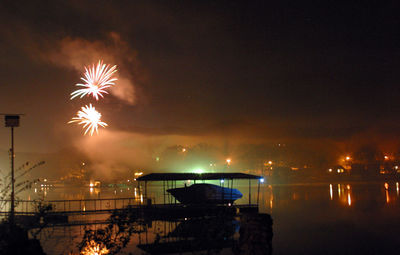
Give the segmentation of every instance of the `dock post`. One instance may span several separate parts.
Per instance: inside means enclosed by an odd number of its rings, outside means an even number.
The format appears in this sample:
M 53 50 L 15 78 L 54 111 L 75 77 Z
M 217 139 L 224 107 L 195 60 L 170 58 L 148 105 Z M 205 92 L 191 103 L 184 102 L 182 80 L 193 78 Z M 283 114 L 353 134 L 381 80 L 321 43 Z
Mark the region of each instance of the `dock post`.
M 174 183 L 173 188 L 176 188 L 176 180 L 174 180 Z M 174 202 L 176 205 L 177 202 L 175 196 L 174 198 Z
M 169 194 L 168 192 L 167 197 L 167 201 L 169 205 L 171 202 L 170 192 Z M 167 189 L 170 189 L 169 184 L 169 180 L 166 180 L 166 183 Z
M 144 195 L 144 199 L 147 199 L 147 181 L 145 181 L 145 188 Z
M 258 186 L 257 199 L 257 206 L 259 204 L 259 200 L 260 186 L 260 180 L 258 180 Z
M 140 185 L 140 181 L 138 181 L 138 188 L 139 200 L 140 202 L 141 193 Z M 139 205 L 141 203 L 139 202 L 138 202 Z
M 230 189 L 231 189 L 230 199 L 232 200 L 233 186 L 233 179 L 231 179 L 231 185 Z M 228 189 L 229 187 L 229 181 L 228 183 Z M 232 203 L 233 205 L 233 200 Z
M 251 205 L 251 179 L 249 179 L 249 205 Z
M 166 203 L 165 198 L 166 195 L 165 190 L 165 180 L 163 180 L 163 202 L 165 206 L 165 201 Z

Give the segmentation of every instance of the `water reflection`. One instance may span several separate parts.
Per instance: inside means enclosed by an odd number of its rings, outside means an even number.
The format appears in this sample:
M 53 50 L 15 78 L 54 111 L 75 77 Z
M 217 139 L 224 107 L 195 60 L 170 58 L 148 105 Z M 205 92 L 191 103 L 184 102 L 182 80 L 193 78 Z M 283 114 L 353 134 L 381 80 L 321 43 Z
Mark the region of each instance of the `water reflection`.
M 96 243 L 94 240 L 90 240 L 92 241 L 86 243 L 85 248 L 84 246 L 80 254 L 89 255 L 104 255 L 109 254 L 109 250 L 107 249 L 103 243 Z
M 282 185 L 267 185 L 261 188 L 261 197 L 260 208 L 262 212 L 273 213 L 273 209 L 294 206 L 300 203 L 306 204 L 316 202 L 321 204 L 318 206 L 333 206 L 336 208 L 351 207 L 356 206 L 356 209 L 375 206 L 379 207 L 385 204 L 393 204 L 400 205 L 398 198 L 400 195 L 400 187 L 399 182 L 387 183 L 358 183 L 316 184 Z M 330 205 L 326 202 L 334 203 Z M 396 186 L 396 192 L 394 188 Z
M 389 192 L 390 191 L 386 190 L 386 203 L 389 203 L 390 201 Z
M 218 253 L 222 251 L 222 249 L 232 249 L 235 243 L 234 234 L 238 231 L 239 225 L 239 221 L 231 217 L 214 217 L 210 218 L 200 218 L 188 219 L 176 222 L 162 222 L 164 232 L 156 233 L 156 236 L 151 241 L 147 239 L 144 243 L 139 243 L 136 247 L 150 254 L 158 254 L 181 253 L 201 251 L 206 251 L 209 253 Z
M 110 224 L 95 226 L 84 226 L 79 242 L 75 238 L 72 244 L 79 249 L 69 252 L 69 254 L 92 254 L 93 250 L 99 254 L 115 254 L 119 253 L 142 254 L 205 254 L 255 254 L 272 255 L 272 218 L 267 214 L 252 213 L 235 216 L 223 214 L 212 216 L 191 218 L 187 217 L 181 219 L 177 218 L 173 221 L 151 220 L 146 217 L 138 217 L 137 211 L 114 212 L 108 220 Z
M 303 203 L 307 201 L 330 201 L 346 207 L 358 205 L 359 203 L 365 204 L 370 200 L 376 201 L 378 206 L 382 203 L 387 204 L 397 203 L 400 192 L 399 182 L 387 182 L 383 183 L 342 183 L 287 185 L 272 185 L 262 184 L 260 198 L 260 212 L 272 213 L 276 207 L 288 206 L 294 203 Z M 87 187 L 88 188 L 60 189 L 51 188 L 49 189 L 32 188 L 32 193 L 28 193 L 21 199 L 36 199 L 55 200 L 60 199 L 77 200 L 97 198 L 101 198 L 134 197 L 140 203 L 145 203 L 144 195 L 138 188 L 134 187 L 126 189 Z M 162 192 L 160 187 L 155 187 L 149 190 L 150 196 L 152 203 L 162 203 L 165 196 Z M 238 201 L 238 203 L 246 203 L 249 196 L 248 189 L 242 189 L 243 195 L 242 201 Z M 257 189 L 251 190 L 251 201 L 257 201 Z
M 270 208 L 270 212 L 272 212 L 273 204 L 273 199 L 274 199 L 272 191 L 272 186 L 270 185 L 268 186 L 270 194 L 269 204 Z
M 85 251 L 89 251 L 96 249 L 105 252 L 102 254 L 117 254 L 129 244 L 132 235 L 136 233 L 137 234 L 143 232 L 145 224 L 143 220 L 138 218 L 138 214 L 133 210 L 125 210 L 123 211 L 114 211 L 107 220 L 108 223 L 105 227 L 95 228 L 94 229 L 87 225 L 84 228 L 84 233 L 81 242 L 77 245 L 79 249 L 79 254 L 93 254 Z
M 391 250 L 400 239 L 395 233 L 400 227 L 398 216 L 400 212 L 399 193 L 399 182 L 389 181 L 385 182 L 365 183 L 337 183 L 282 185 L 261 185 L 260 204 L 260 213 L 270 213 L 274 219 L 274 254 L 298 254 L 298 249 L 302 249 L 303 254 L 356 254 L 360 249 L 367 255 L 369 250 L 374 250 L 378 254 L 391 254 L 385 251 Z M 213 226 L 220 226 L 219 229 L 225 229 L 225 224 L 228 231 L 221 231 L 221 236 L 211 238 L 209 247 L 214 247 L 210 252 L 228 254 L 237 254 L 237 247 L 246 247 L 243 237 L 247 236 L 248 240 L 255 238 L 240 232 L 245 229 L 241 218 L 235 218 L 231 221 L 221 220 L 216 223 L 212 224 L 213 220 L 209 219 L 202 223 L 188 218 L 176 222 L 152 221 L 144 222 L 142 232 L 133 234 L 125 252 L 140 254 L 146 251 L 135 246 L 138 244 L 149 245 L 156 243 L 165 243 L 172 240 L 181 241 L 171 246 L 178 246 L 182 249 L 190 244 L 194 248 L 202 247 L 198 237 L 204 232 L 203 227 L 211 225 L 208 230 L 212 233 Z M 141 191 L 133 187 L 129 190 L 125 189 L 121 192 L 119 188 L 114 196 L 114 188 L 101 188 L 101 197 L 136 197 L 138 202 L 144 199 Z M 95 198 L 96 194 L 87 188 L 82 191 L 69 191 L 62 197 L 84 197 Z M 215 248 L 212 241 L 222 237 L 228 241 L 233 238 L 234 245 L 230 247 Z M 150 193 L 154 201 L 163 202 L 163 194 L 155 187 Z M 184 236 L 177 236 L 175 230 L 191 234 Z M 53 198 L 55 190 L 50 189 L 48 196 Z M 241 189 L 245 198 L 248 198 L 247 189 Z M 54 239 L 46 248 L 50 251 L 54 243 Z M 78 232 L 73 235 L 82 237 L 83 233 Z M 60 254 L 60 252 L 48 252 L 48 254 Z M 256 188 L 252 192 L 252 196 L 256 194 Z M 196 231 L 194 225 L 200 225 Z M 232 236 L 230 235 L 233 228 L 235 230 Z M 305 230 L 308 234 L 303 236 Z M 257 199 L 252 197 L 252 202 Z M 239 231 L 236 229 L 239 223 Z M 186 229 L 192 229 L 191 233 Z M 75 242 L 72 246 L 77 246 Z
M 348 196 L 347 197 L 349 207 L 350 205 L 351 207 L 351 195 L 349 190 L 348 192 Z
M 292 185 L 273 185 L 272 189 L 274 196 L 274 210 L 270 213 L 274 219 L 274 253 L 279 254 L 390 254 L 397 253 L 397 245 L 400 239 L 397 234 L 400 224 L 398 217 L 400 210 L 398 182 L 393 181 L 385 182 L 363 183 L 331 183 Z M 296 200 L 292 199 L 294 193 L 298 195 Z

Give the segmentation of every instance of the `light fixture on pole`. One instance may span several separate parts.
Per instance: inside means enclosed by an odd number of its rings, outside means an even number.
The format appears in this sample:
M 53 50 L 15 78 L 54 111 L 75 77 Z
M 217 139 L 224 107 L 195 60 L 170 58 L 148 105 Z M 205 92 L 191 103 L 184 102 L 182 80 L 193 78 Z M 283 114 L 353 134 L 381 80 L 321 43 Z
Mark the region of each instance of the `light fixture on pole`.
M 5 127 L 10 127 L 11 129 L 11 149 L 10 153 L 11 161 L 11 201 L 10 212 L 10 216 L 9 221 L 10 219 L 10 224 L 12 225 L 14 224 L 15 214 L 15 193 L 14 186 L 15 182 L 14 175 L 14 159 L 15 155 L 14 150 L 14 127 L 18 127 L 20 122 L 19 122 L 21 114 L 0 114 L 5 116 Z

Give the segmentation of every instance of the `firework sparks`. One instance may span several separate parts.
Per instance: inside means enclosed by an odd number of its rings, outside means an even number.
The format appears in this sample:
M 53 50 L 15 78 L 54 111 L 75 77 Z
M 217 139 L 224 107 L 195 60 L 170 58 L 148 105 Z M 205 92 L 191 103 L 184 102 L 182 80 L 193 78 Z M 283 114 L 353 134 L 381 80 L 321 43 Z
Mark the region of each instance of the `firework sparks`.
M 90 243 L 88 241 L 87 243 L 83 250 L 81 252 L 82 255 L 104 255 L 109 253 L 109 251 L 102 243 L 101 245 L 96 243 L 95 241 L 91 240 Z
M 106 123 L 101 121 L 101 114 L 90 104 L 89 106 L 85 106 L 81 108 L 81 110 L 77 112 L 77 117 L 73 117 L 71 121 L 67 122 L 70 123 L 78 123 L 79 125 L 83 125 L 83 129 L 86 129 L 84 134 L 88 133 L 89 132 L 91 136 L 92 136 L 94 132 L 98 133 L 98 126 L 104 127 L 108 126 Z
M 79 87 L 84 87 L 83 89 L 79 89 L 71 93 L 71 100 L 77 97 L 82 98 L 87 95 L 92 95 L 97 101 L 99 98 L 99 96 L 104 97 L 103 94 L 109 94 L 105 89 L 111 87 L 117 79 L 113 77 L 113 73 L 117 72 L 116 65 L 110 67 L 110 65 L 103 64 L 103 62 L 99 61 L 96 67 L 93 63 L 92 67 L 85 67 L 84 77 L 80 78 L 86 83 L 81 84 L 81 82 L 75 85 Z

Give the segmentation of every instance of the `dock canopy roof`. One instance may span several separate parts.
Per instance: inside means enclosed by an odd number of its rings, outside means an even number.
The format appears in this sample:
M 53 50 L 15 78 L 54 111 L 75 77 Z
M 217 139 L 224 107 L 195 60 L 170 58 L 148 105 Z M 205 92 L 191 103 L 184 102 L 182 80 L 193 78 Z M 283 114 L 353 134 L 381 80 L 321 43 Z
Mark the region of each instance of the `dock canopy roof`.
M 176 180 L 210 180 L 231 179 L 260 179 L 263 177 L 259 176 L 241 173 L 200 173 L 202 174 L 196 173 L 150 173 L 152 174 L 145 175 L 141 177 L 137 178 L 137 181 L 153 181 Z

